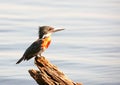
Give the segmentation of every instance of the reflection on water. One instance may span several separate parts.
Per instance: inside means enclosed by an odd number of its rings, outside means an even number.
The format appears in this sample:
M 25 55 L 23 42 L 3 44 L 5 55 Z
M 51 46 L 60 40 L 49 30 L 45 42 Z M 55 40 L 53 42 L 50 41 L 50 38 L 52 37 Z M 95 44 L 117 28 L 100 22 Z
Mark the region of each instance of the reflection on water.
M 69 78 L 76 82 L 83 82 L 84 85 L 119 85 L 120 83 L 119 79 L 120 69 L 120 28 L 120 1 L 118 0 L 75 0 L 77 1 L 72 0 L 66 1 L 62 0 L 58 1 L 54 0 L 47 1 L 47 0 L 42 1 L 38 0 L 22 0 L 18 1 L 12 0 L 11 1 L 5 0 L 0 0 L 0 70 L 0 79 L 1 85 L 25 85 L 25 84 L 34 85 L 35 83 L 33 79 L 28 74 L 27 70 L 31 68 L 37 68 L 33 64 L 33 59 L 27 62 L 23 62 L 19 65 L 15 65 L 16 61 L 20 58 L 25 50 L 31 43 L 37 39 L 38 35 L 37 36 L 38 26 L 44 25 L 48 25 L 56 27 L 62 27 L 67 30 L 54 34 L 52 43 L 48 50 L 43 54 L 53 63 L 59 67 L 62 71 L 66 73 Z M 18 82 L 22 81 L 25 83 L 23 84 Z M 49 3 L 53 1 L 55 3 Z

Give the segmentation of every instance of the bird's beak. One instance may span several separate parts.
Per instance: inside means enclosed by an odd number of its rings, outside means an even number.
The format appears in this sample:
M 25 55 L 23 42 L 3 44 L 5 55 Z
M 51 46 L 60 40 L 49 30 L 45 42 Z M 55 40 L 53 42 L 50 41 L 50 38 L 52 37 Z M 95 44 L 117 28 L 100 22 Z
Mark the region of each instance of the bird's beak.
M 64 30 L 65 29 L 60 28 L 56 28 L 52 31 L 55 32 L 56 32 Z

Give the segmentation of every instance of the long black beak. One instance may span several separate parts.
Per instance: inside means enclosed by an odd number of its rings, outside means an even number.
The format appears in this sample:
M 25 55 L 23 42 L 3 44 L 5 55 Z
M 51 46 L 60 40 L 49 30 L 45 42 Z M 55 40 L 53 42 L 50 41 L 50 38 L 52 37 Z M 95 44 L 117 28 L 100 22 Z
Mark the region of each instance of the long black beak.
M 64 29 L 61 28 L 57 29 L 57 28 L 52 31 L 55 32 L 56 32 L 64 30 Z

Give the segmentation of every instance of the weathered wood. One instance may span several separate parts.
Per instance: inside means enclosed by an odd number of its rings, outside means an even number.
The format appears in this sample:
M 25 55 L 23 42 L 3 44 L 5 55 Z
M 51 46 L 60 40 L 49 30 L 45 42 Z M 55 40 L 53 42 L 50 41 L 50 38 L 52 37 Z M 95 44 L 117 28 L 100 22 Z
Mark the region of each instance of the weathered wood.
M 46 57 L 41 57 L 37 58 L 36 56 L 35 60 L 35 64 L 38 68 L 40 70 L 35 70 L 33 69 L 29 70 L 30 75 L 31 75 L 36 82 L 40 85 L 83 85 L 80 83 L 75 83 L 69 79 L 64 75 L 64 73 L 59 70 L 58 69 L 57 67 L 52 64 L 46 59 L 44 58 Z

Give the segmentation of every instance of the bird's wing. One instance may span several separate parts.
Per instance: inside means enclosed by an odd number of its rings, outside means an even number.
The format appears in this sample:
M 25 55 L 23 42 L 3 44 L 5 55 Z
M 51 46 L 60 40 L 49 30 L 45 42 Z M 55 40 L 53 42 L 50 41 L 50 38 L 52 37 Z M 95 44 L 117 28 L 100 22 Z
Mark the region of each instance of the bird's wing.
M 38 39 L 38 40 L 32 43 L 26 50 L 22 57 L 23 58 L 20 58 L 16 64 L 20 63 L 22 60 L 28 60 L 35 56 L 35 54 L 39 52 L 41 50 L 41 46 L 42 40 Z
M 38 40 L 34 42 L 28 47 L 23 56 L 25 56 L 24 60 L 29 60 L 30 57 L 34 57 L 36 53 L 37 53 L 41 50 L 41 46 L 42 40 L 38 39 Z

